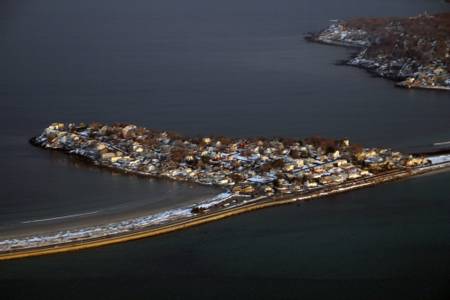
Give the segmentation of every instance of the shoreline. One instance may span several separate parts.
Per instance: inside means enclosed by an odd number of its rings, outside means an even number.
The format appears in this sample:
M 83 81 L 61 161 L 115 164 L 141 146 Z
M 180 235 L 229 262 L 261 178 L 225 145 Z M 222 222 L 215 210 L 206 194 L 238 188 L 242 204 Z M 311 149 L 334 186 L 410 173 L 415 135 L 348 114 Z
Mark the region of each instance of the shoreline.
M 375 177 L 360 179 L 331 187 L 327 187 L 301 194 L 289 194 L 281 196 L 269 196 L 261 197 L 255 202 L 246 203 L 239 206 L 221 209 L 168 223 L 127 233 L 108 235 L 103 237 L 87 239 L 78 241 L 32 248 L 12 250 L 0 253 L 0 261 L 60 253 L 100 247 L 149 237 L 161 235 L 215 221 L 260 209 L 314 199 L 326 196 L 343 193 L 357 189 L 374 186 L 380 184 L 405 179 L 412 177 L 444 171 L 450 167 L 450 160 L 442 163 L 438 163 L 428 166 L 402 170 L 396 170 L 377 175 Z
M 88 166 L 97 168 L 101 170 L 107 170 L 123 175 L 132 176 L 136 176 L 142 178 L 151 178 L 157 180 L 162 180 L 187 184 L 194 185 L 200 185 L 206 187 L 210 187 L 218 189 L 223 189 L 223 186 L 212 183 L 206 183 L 198 181 L 194 182 L 177 178 L 173 178 L 169 176 L 157 174 L 153 174 L 139 171 L 121 168 L 114 166 L 106 164 L 101 164 L 88 158 L 61 148 L 62 149 L 51 148 L 51 150 L 62 154 L 67 155 L 72 158 L 80 161 Z M 47 150 L 35 141 L 36 137 L 32 137 L 34 138 L 29 139 L 29 143 L 34 146 L 40 149 Z
M 450 23 L 450 13 L 445 14 L 429 15 L 425 13 L 415 17 L 403 18 L 386 17 L 382 18 L 359 18 L 346 21 L 337 20 L 321 31 L 314 33 L 307 33 L 304 37 L 307 41 L 316 43 L 351 48 L 357 51 L 348 58 L 342 61 L 340 65 L 353 66 L 363 69 L 376 76 L 394 81 L 396 87 L 440 91 L 450 91 L 450 61 L 448 56 L 449 46 L 449 27 L 445 25 Z M 420 46 L 421 51 L 415 51 Z
M 156 213 L 138 215 L 120 220 L 109 220 L 91 225 L 82 224 L 76 228 L 58 229 L 42 232 L 32 232 L 27 236 L 14 236 L 0 241 L 0 260 L 83 249 L 162 234 L 257 209 L 312 199 L 374 185 L 440 169 L 450 167 L 450 155 L 433 156 L 413 155 L 384 148 L 365 148 L 346 139 L 338 140 L 315 137 L 300 140 L 284 138 L 267 140 L 263 138 L 251 140 L 222 137 L 191 138 L 172 133 L 149 129 L 129 124 L 115 123 L 110 126 L 94 122 L 89 125 L 54 123 L 44 129 L 42 134 L 31 139 L 29 143 L 41 148 L 67 154 L 89 165 L 119 173 L 195 184 L 218 188 L 223 191 L 213 197 L 171 208 L 167 207 Z
M 409 89 L 422 89 L 426 90 L 443 91 L 450 91 L 450 87 L 440 86 L 432 86 L 420 85 L 410 86 L 402 81 L 398 82 L 396 82 L 395 85 L 397 87 Z
M 351 62 L 360 54 L 356 52 L 349 57 L 351 58 L 339 60 L 336 64 L 337 65 L 353 67 L 364 70 L 375 77 L 380 78 L 388 79 L 395 82 L 393 86 L 406 89 L 430 90 L 444 92 L 450 91 L 450 87 L 442 86 L 415 85 L 411 85 L 405 82 L 405 78 L 399 77 L 385 76 L 376 71 L 372 67 L 368 67 L 363 64 Z M 320 39 L 320 34 L 317 35 L 309 34 L 304 37 L 308 42 L 320 44 L 329 46 L 342 47 L 350 49 L 357 51 L 364 51 L 366 49 L 364 46 L 353 44 L 349 42 L 337 41 L 325 39 Z

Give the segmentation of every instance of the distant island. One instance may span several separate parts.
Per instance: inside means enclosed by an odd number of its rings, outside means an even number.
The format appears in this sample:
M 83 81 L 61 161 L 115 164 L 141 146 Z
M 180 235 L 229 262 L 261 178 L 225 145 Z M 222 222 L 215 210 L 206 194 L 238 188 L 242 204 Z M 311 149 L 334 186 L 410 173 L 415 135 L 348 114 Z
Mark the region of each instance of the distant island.
M 318 33 L 307 34 L 306 38 L 310 41 L 343 46 L 357 47 L 359 51 L 355 56 L 343 63 L 347 65 L 361 67 L 379 76 L 397 81 L 397 86 L 412 88 L 436 89 L 450 91 L 450 13 L 431 15 L 425 13 L 418 16 L 405 18 L 359 18 L 346 21 L 334 21 L 330 26 Z
M 450 154 L 410 155 L 384 148 L 364 148 L 345 139 L 339 140 L 313 137 L 302 140 L 286 138 L 233 138 L 221 136 L 189 137 L 167 131 L 153 130 L 129 124 L 120 123 L 109 125 L 99 123 L 85 124 L 73 124 L 53 123 L 40 134 L 30 140 L 31 144 L 47 149 L 63 152 L 97 166 L 129 174 L 156 177 L 222 187 L 224 192 L 211 199 L 184 207 L 113 223 L 94 225 L 88 227 L 4 240 L 0 240 L 0 260 L 68 251 L 110 244 L 169 232 L 261 208 L 307 200 L 318 197 L 347 191 L 450 167 Z

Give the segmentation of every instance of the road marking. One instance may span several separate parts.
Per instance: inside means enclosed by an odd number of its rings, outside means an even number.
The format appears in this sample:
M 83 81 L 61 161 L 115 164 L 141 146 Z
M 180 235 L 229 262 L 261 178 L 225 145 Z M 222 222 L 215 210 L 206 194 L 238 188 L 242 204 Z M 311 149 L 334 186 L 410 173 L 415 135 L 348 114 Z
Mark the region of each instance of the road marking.
M 25 224 L 30 223 L 44 222 L 47 221 L 63 219 L 69 218 L 73 218 L 75 217 L 89 215 L 97 213 L 99 211 L 95 211 L 91 212 L 75 214 L 68 215 L 55 217 L 51 218 L 40 219 L 23 221 L 21 223 Z

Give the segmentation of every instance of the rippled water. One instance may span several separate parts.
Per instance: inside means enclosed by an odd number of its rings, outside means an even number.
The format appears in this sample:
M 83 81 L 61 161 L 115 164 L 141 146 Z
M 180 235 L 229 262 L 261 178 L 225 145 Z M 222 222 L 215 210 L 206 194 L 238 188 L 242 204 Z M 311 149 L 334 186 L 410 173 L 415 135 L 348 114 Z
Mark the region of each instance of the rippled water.
M 438 0 L 249 1 L 163 0 L 149 1 L 83 1 L 51 0 L 17 1 L 5 0 L 0 3 L 0 123 L 1 148 L 0 232 L 23 221 L 106 209 L 134 211 L 141 209 L 151 210 L 212 195 L 217 191 L 162 181 L 152 181 L 122 176 L 80 166 L 62 156 L 31 147 L 26 140 L 53 121 L 127 121 L 154 128 L 165 128 L 188 134 L 225 134 L 243 136 L 306 136 L 317 134 L 333 137 L 345 137 L 369 145 L 385 145 L 400 149 L 408 149 L 450 139 L 450 98 L 448 93 L 397 89 L 389 81 L 372 78 L 362 70 L 332 65 L 349 54 L 351 50 L 306 43 L 301 34 L 322 28 L 331 19 L 359 16 L 413 15 L 424 11 L 433 12 L 449 10 L 449 6 Z M 279 296 L 332 297 L 341 292 L 348 297 L 380 299 L 395 295 L 399 298 L 438 298 L 445 294 L 450 275 L 448 174 L 440 174 L 294 206 L 282 207 L 249 214 L 167 236 L 89 251 L 0 264 L 0 280 L 11 292 L 25 278 L 31 286 L 29 290 L 38 293 L 58 279 L 60 291 L 74 295 L 78 282 L 95 288 L 100 295 L 123 296 L 130 287 L 142 287 L 160 297 L 186 292 L 192 297 L 216 295 L 250 297 Z M 101 291 L 115 281 L 120 283 L 110 290 Z

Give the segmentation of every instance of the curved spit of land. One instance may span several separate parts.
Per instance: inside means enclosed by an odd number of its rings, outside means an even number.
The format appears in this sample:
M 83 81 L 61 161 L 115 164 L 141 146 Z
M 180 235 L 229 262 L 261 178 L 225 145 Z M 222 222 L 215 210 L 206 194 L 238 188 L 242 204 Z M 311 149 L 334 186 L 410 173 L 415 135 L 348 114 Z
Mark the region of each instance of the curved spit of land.
M 69 251 L 94 247 L 157 235 L 216 220 L 257 209 L 320 197 L 408 177 L 450 167 L 450 155 L 414 156 L 380 148 L 363 148 L 357 145 L 351 145 L 348 140 L 332 140 L 316 137 L 303 140 L 287 139 L 237 139 L 222 137 L 189 138 L 172 133 L 157 131 L 126 124 L 105 125 L 97 123 L 85 125 L 53 123 L 42 134 L 30 140 L 34 145 L 49 149 L 58 150 L 84 159 L 96 165 L 132 174 L 161 177 L 223 187 L 224 192 L 209 200 L 182 208 L 173 209 L 153 215 L 139 217 L 123 221 L 0 241 L 0 259 L 9 259 Z
M 345 64 L 363 68 L 378 76 L 392 79 L 397 81 L 397 86 L 412 88 L 419 88 L 445 90 L 450 91 L 450 13 L 431 15 L 425 13 L 416 17 L 402 18 L 360 18 L 347 21 L 335 21 L 328 27 L 319 33 L 309 34 L 306 38 L 311 41 L 334 45 L 355 47 L 360 50 L 354 57 L 346 61 Z

